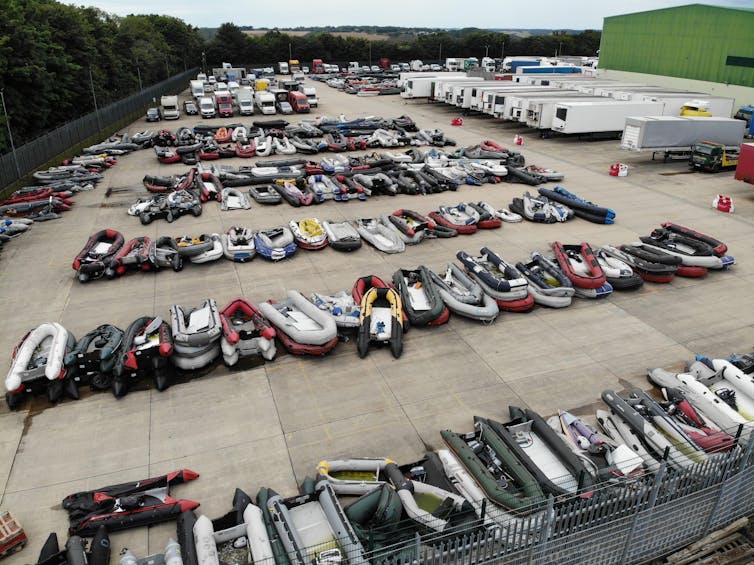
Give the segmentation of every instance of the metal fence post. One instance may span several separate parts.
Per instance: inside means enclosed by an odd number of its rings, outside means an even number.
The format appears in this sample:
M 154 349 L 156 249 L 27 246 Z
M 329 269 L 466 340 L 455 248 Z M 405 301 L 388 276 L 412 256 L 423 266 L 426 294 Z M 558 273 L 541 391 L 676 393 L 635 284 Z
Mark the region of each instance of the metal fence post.
M 639 521 L 641 510 L 640 505 L 635 512 L 631 522 L 622 554 L 619 563 L 624 565 L 628 562 Z M 663 459 L 657 472 L 652 486 L 647 504 L 647 509 L 652 509 L 656 503 L 657 498 L 659 494 L 659 490 L 666 471 L 667 461 Z
M 421 563 L 421 536 L 419 532 L 416 532 L 415 535 L 415 561 L 414 561 L 417 565 Z

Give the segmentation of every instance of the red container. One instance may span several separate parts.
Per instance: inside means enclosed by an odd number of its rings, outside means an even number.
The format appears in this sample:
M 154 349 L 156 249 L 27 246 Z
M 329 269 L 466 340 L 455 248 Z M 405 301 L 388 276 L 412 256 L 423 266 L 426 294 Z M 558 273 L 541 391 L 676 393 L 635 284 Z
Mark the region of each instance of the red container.
M 735 178 L 754 185 L 754 143 L 744 143 L 741 145 L 740 158 L 735 173 Z

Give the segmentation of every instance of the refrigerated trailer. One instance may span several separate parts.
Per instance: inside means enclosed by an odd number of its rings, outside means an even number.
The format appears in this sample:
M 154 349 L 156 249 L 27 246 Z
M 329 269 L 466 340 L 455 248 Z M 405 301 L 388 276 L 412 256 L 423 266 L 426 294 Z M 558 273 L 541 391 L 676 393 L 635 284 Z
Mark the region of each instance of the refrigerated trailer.
M 564 134 L 576 134 L 616 132 L 623 131 L 627 116 L 641 116 L 662 115 L 664 104 L 656 102 L 620 101 L 606 99 L 602 101 L 582 102 L 578 101 L 564 102 L 556 105 L 555 112 L 551 125 L 553 131 Z
M 735 102 L 733 98 L 714 96 L 696 93 L 666 93 L 645 93 L 634 99 L 653 102 L 656 101 L 662 101 L 665 105 L 664 115 L 675 116 L 681 116 L 681 107 L 692 101 L 696 104 L 702 101 L 713 117 L 723 117 L 728 118 L 732 116 Z
M 551 87 L 533 87 L 525 85 L 510 85 L 507 88 L 503 87 L 490 91 L 485 92 L 483 96 L 483 102 L 482 111 L 487 114 L 497 117 L 501 117 L 504 109 L 506 98 L 511 95 L 527 92 L 535 93 L 562 92 L 562 89 Z
M 529 94 L 536 95 L 547 92 L 567 92 L 562 89 L 550 87 L 528 87 L 506 92 L 498 92 L 494 98 L 494 103 L 492 107 L 492 112 L 493 117 L 505 120 L 510 120 L 513 103 L 521 96 Z
M 528 127 L 544 130 L 550 129 L 557 104 L 566 101 L 582 101 L 582 102 L 603 100 L 601 97 L 596 97 L 574 91 L 567 94 L 555 94 L 551 96 L 544 96 L 545 93 L 536 98 L 529 98 L 525 113 L 523 111 L 518 121 L 524 121 Z
M 554 100 L 560 99 L 565 100 L 569 100 L 571 94 L 581 94 L 574 90 L 561 89 L 550 92 L 534 92 L 514 93 L 509 95 L 506 99 L 502 116 L 502 119 L 510 121 L 525 122 L 529 100 L 539 97 L 551 95 Z
M 450 91 L 450 99 L 448 103 L 458 107 L 464 107 L 464 100 L 470 101 L 471 93 L 471 89 L 474 87 L 481 87 L 489 85 L 492 81 L 480 81 L 476 82 L 466 82 L 453 85 Z
M 439 79 L 450 78 L 464 80 L 479 80 L 478 78 L 466 77 L 456 72 L 407 72 L 400 73 L 397 85 L 402 89 L 401 96 L 405 98 L 417 98 L 432 96 L 431 83 Z M 422 94 L 428 90 L 429 94 Z M 428 88 L 425 83 L 429 84 Z
M 680 151 L 690 151 L 692 145 L 700 141 L 709 141 L 728 146 L 735 146 L 740 144 L 744 137 L 745 121 L 729 118 L 682 116 L 650 115 L 637 117 L 627 117 L 621 141 L 621 149 L 637 152 L 661 152 L 670 153 Z

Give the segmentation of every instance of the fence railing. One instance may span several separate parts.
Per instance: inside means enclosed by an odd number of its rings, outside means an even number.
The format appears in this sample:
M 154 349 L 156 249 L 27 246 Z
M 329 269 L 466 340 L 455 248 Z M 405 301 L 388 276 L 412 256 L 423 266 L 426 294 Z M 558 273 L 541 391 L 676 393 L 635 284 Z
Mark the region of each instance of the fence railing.
M 134 94 L 60 126 L 43 135 L 16 148 L 15 152 L 0 155 L 0 193 L 9 185 L 17 181 L 57 156 L 62 154 L 89 138 L 103 132 L 124 119 L 134 117 L 141 112 L 154 100 L 165 94 L 176 93 L 188 88 L 188 80 L 195 76 L 199 69 L 194 68 L 174 76 Z

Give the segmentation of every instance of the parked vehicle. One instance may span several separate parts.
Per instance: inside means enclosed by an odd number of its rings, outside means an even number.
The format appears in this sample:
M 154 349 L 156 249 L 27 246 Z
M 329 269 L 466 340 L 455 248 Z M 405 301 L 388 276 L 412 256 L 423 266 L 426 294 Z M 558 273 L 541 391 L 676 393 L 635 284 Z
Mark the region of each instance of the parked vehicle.
M 557 132 L 567 134 L 610 132 L 618 132 L 623 131 L 627 117 L 638 115 L 661 115 L 664 107 L 662 103 L 612 101 L 601 102 L 569 102 L 557 105 L 551 128 Z
M 754 184 L 754 143 L 742 143 L 741 148 L 740 156 L 735 174 L 736 179 L 747 183 Z
M 229 81 L 228 84 L 228 89 L 230 92 L 232 97 L 235 98 L 237 93 L 238 92 L 240 88 L 240 84 L 237 82 L 233 81 Z
M 310 112 L 310 106 L 307 98 L 302 92 L 294 91 L 289 92 L 289 102 L 293 110 L 298 113 L 306 113 Z
M 315 74 L 321 74 L 326 72 L 325 69 L 324 63 L 323 63 L 322 59 L 315 59 L 313 60 L 312 69 L 312 73 Z
M 380 72 L 381 69 L 380 68 L 378 65 L 373 65 L 370 67 L 370 71 L 373 72 Z
M 621 148 L 632 151 L 672 152 L 679 151 L 689 152 L 693 144 L 701 140 L 709 140 L 728 146 L 738 145 L 743 138 L 744 126 L 743 121 L 731 118 L 663 116 L 627 117 L 621 143 Z
M 415 71 L 421 71 L 423 66 L 423 62 L 420 60 L 413 60 L 409 62 L 410 70 Z
M 463 63 L 463 58 L 446 58 L 445 64 L 445 68 L 449 71 L 456 72 L 461 70 Z
M 315 108 L 318 106 L 318 100 L 316 90 L 315 88 L 310 86 L 306 86 L 302 84 L 298 84 L 298 91 L 304 94 L 308 100 L 310 107 Z
M 257 91 L 254 96 L 255 104 L 262 114 L 266 114 L 267 115 L 276 113 L 275 104 L 275 99 L 274 95 L 267 91 Z
M 380 59 L 379 64 L 379 68 L 387 70 L 390 66 L 390 59 L 384 57 Z
M 215 85 L 215 94 L 217 95 L 226 94 L 230 95 L 230 92 L 226 83 L 222 82 L 217 82 Z
M 289 67 L 288 62 L 279 62 L 278 64 L 279 70 L 279 74 L 285 74 L 283 75 L 289 74 Z
M 305 76 L 303 72 L 299 71 L 292 73 L 292 77 L 294 81 L 300 82 L 304 82 L 306 77 Z
M 360 65 L 359 65 L 358 61 L 352 61 L 348 63 L 348 67 L 347 68 L 348 72 L 354 72 L 358 73 L 361 69 Z
M 204 81 L 198 79 L 196 80 L 190 80 L 190 89 L 192 97 L 197 100 L 204 95 Z
M 174 95 L 170 96 L 161 96 L 161 109 L 162 115 L 165 120 L 171 120 L 180 118 L 180 113 L 178 103 L 178 97 Z
M 692 149 L 689 165 L 694 168 L 704 170 L 715 173 L 727 168 L 734 167 L 738 165 L 740 154 L 740 146 L 726 146 L 720 143 L 708 141 L 703 141 L 695 144 Z
M 213 118 L 216 116 L 216 112 L 214 100 L 212 97 L 204 96 L 199 101 L 199 107 L 202 118 Z
M 233 117 L 233 101 L 231 95 L 228 93 L 218 93 L 216 96 L 217 110 L 220 117 Z
M 146 122 L 153 122 L 160 121 L 162 118 L 161 114 L 160 109 L 156 107 L 152 107 L 147 110 L 146 115 Z
M 253 115 L 254 111 L 254 96 L 252 91 L 247 88 L 242 88 L 237 92 L 236 99 L 237 107 L 240 115 L 244 116 L 247 115 Z
M 402 67 L 398 64 L 391 64 L 390 66 L 390 70 L 393 72 L 400 72 L 401 68 Z
M 289 91 L 285 89 L 281 88 L 272 88 L 268 90 L 275 98 L 275 106 L 278 112 L 285 114 L 290 114 L 294 112 L 289 101 Z
M 198 108 L 196 104 L 193 100 L 185 100 L 184 103 L 184 112 L 188 115 L 197 115 L 199 112 Z
M 300 64 L 298 60 L 291 59 L 288 62 L 289 69 L 292 74 L 294 73 L 301 72 L 301 68 Z
M 206 73 L 198 73 L 196 79 L 197 80 L 202 82 L 206 82 L 208 77 L 207 77 Z
M 429 66 L 429 70 L 432 71 L 441 71 L 442 69 L 441 65 L 437 64 L 430 64 Z

